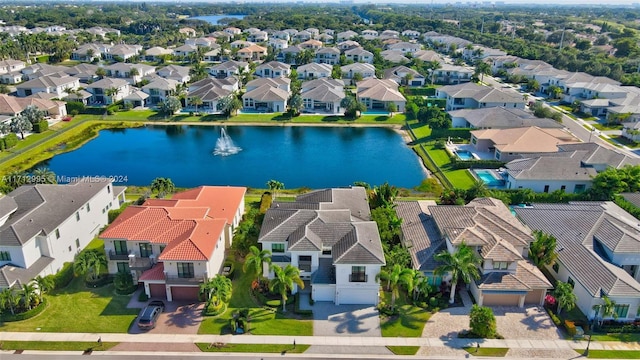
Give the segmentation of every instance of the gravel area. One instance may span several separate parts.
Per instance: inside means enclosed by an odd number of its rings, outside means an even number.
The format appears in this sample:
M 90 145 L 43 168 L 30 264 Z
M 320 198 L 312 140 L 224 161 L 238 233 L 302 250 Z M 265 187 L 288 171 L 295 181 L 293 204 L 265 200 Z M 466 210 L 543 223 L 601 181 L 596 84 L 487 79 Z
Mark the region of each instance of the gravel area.
M 571 359 L 576 358 L 579 354 L 573 350 L 568 349 L 562 350 L 558 349 L 554 350 L 536 349 L 528 349 L 512 348 L 507 352 L 506 357 L 513 358 L 537 358 L 560 359 Z

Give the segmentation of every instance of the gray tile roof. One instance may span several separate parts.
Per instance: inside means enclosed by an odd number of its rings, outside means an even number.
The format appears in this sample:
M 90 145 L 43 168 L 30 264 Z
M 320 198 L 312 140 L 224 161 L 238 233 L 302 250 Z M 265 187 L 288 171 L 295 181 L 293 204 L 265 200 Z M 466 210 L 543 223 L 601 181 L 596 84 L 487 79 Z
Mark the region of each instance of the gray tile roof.
M 515 108 L 493 107 L 488 108 L 472 109 L 464 109 L 451 111 L 447 112 L 453 117 L 459 117 L 464 119 L 475 128 L 508 128 L 536 126 L 542 128 L 563 128 L 562 124 L 551 119 L 537 118 L 530 113 L 520 109 Z
M 446 249 L 445 241 L 440 235 L 428 209 L 428 205 L 435 205 L 434 201 L 400 201 L 396 203 L 396 209 L 397 216 L 403 220 L 401 227 L 402 231 L 402 241 L 404 245 L 408 250 L 411 256 L 413 268 L 422 271 L 432 271 L 440 264 L 434 260 L 434 255 Z
M 640 193 L 621 193 L 620 195 L 626 200 L 629 202 L 630 202 L 637 207 L 640 207 Z
M 20 286 L 28 283 L 42 272 L 54 259 L 46 256 L 42 256 L 37 260 L 27 269 L 7 264 L 0 267 L 0 289 L 5 288 L 12 287 L 16 285 Z
M 334 264 L 376 264 L 385 265 L 385 259 L 383 250 L 376 222 L 371 221 L 366 222 L 356 222 L 352 223 L 353 229 L 340 239 L 332 248 L 332 253 Z
M 506 164 L 505 166 L 509 175 L 518 180 L 562 180 L 591 181 L 593 177 L 597 175 L 596 169 L 589 167 L 584 167 L 579 157 L 555 156 L 539 156 L 541 157 L 514 160 Z
M 8 219 L 0 228 L 0 245 L 9 246 L 20 246 L 38 234 L 42 233 L 46 235 L 53 231 L 76 212 L 83 205 L 97 194 L 109 184 L 105 182 L 81 182 L 65 185 L 24 185 L 6 195 L 15 201 L 17 208 Z
M 522 208 L 518 207 L 514 209 L 517 214 L 529 227 L 546 232 L 557 238 L 558 242 L 558 261 L 566 267 L 575 281 L 583 285 L 592 296 L 599 297 L 601 291 L 611 296 L 640 296 L 640 284 L 625 271 L 618 266 L 611 263 L 599 253 L 597 242 L 605 246 L 617 247 L 619 245 L 626 249 L 632 240 L 640 235 L 640 231 L 635 228 L 637 220 L 614 204 L 610 202 L 577 202 L 566 204 L 535 204 L 531 207 Z M 640 247 L 634 246 L 635 254 L 640 253 Z

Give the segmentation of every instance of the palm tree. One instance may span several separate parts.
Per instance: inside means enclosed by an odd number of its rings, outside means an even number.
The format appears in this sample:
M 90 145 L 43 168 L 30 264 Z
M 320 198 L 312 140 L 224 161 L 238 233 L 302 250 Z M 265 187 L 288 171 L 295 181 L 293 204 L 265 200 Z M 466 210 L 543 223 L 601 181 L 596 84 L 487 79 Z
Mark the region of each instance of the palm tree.
M 535 229 L 533 232 L 535 239 L 530 245 L 529 252 L 529 257 L 535 265 L 541 268 L 547 265 L 551 265 L 555 262 L 558 255 L 556 251 L 557 241 L 554 236 Z
M 109 98 L 111 103 L 114 103 L 115 101 L 114 96 L 118 94 L 119 93 L 119 89 L 114 87 L 112 87 L 105 90 L 105 95 Z
M 423 291 L 429 288 L 424 286 L 424 284 L 428 284 L 428 280 L 422 271 L 418 270 L 412 270 L 412 279 L 411 281 L 412 289 L 407 291 L 412 293 L 413 302 L 417 301 L 420 295 L 423 294 Z
M 478 197 L 485 197 L 489 195 L 489 189 L 484 181 L 480 180 L 475 180 L 470 188 L 466 190 L 466 197 L 469 201 Z
M 98 67 L 95 72 L 96 76 L 98 76 L 99 79 L 103 79 L 106 75 L 106 70 L 102 67 Z
M 56 184 L 57 182 L 56 175 L 53 171 L 48 168 L 44 167 L 40 167 L 32 171 L 31 182 L 37 184 Z
M 41 303 L 43 300 L 43 294 L 53 289 L 55 285 L 54 282 L 51 277 L 47 277 L 37 276 L 37 277 L 33 279 L 33 281 L 36 285 L 38 290 L 39 300 Z
M 17 188 L 28 183 L 30 178 L 26 172 L 16 170 L 6 174 L 3 178 L 5 185 L 12 189 L 12 190 Z
M 602 295 L 603 304 L 596 305 L 593 307 L 596 313 L 598 319 L 599 325 L 602 325 L 603 320 L 607 317 L 611 317 L 617 320 L 618 314 L 615 312 L 616 302 L 610 299 L 607 295 Z
M 265 263 L 269 265 L 271 264 L 271 251 L 265 249 L 261 251 L 258 247 L 254 246 L 249 247 L 249 252 L 245 258 L 245 261 L 243 265 L 243 270 L 246 274 L 248 271 L 255 274 L 259 280 L 263 275 L 263 264 Z
M 300 115 L 300 113 L 304 106 L 303 97 L 299 94 L 293 94 L 291 98 L 289 104 L 290 109 L 292 110 L 294 116 L 296 116 Z
M 391 186 L 388 182 L 386 182 L 379 186 L 375 186 L 370 196 L 371 198 L 371 208 L 386 207 L 393 207 L 395 198 L 398 196 L 399 191 L 395 186 Z
M 201 97 L 198 96 L 194 96 L 189 98 L 189 103 L 195 106 L 195 113 L 197 116 L 198 112 L 198 106 L 202 105 L 203 103 L 203 101 Z
M 107 266 L 107 261 L 106 257 L 104 253 L 97 250 L 89 250 L 81 252 L 77 255 L 74 261 L 74 273 L 81 275 L 86 275 L 88 279 L 93 281 L 97 280 L 101 272 L 101 268 Z
M 478 60 L 475 64 L 475 76 L 480 75 L 480 82 L 483 82 L 484 76 L 486 73 L 487 75 L 491 74 L 491 66 L 487 63 L 481 60 Z
M 395 308 L 395 301 L 399 294 L 399 288 L 402 283 L 411 291 L 413 290 L 413 270 L 408 268 L 404 268 L 398 264 L 393 266 L 392 271 L 385 270 L 381 270 L 376 277 L 376 280 L 380 280 L 387 281 L 387 291 L 391 291 L 391 311 L 393 312 Z
M 280 190 L 284 189 L 284 183 L 281 182 L 273 179 L 272 179 L 268 181 L 266 185 L 273 194 L 273 199 L 275 200 L 277 191 Z
M 21 293 L 22 299 L 24 305 L 27 310 L 31 310 L 34 300 L 37 300 L 37 294 L 36 287 L 31 283 L 26 283 L 28 284 L 23 284 Z
M 461 279 L 467 284 L 481 276 L 478 267 L 482 261 L 476 254 L 473 248 L 469 247 L 464 242 L 458 246 L 458 247 L 454 253 L 445 250 L 435 255 L 435 260 L 444 264 L 437 267 L 434 272 L 435 275 L 444 275 L 448 273 L 451 274 L 451 285 L 450 298 L 449 302 L 452 303 L 455 301 L 455 296 L 456 286 L 459 280 Z
M 272 265 L 271 269 L 274 273 L 274 278 L 269 281 L 269 290 L 280 294 L 282 300 L 283 312 L 286 312 L 287 291 L 293 290 L 294 284 L 297 284 L 302 289 L 304 289 L 304 283 L 300 277 L 300 270 L 289 264 L 284 268 L 277 265 Z
M 436 70 L 440 69 L 442 66 L 442 65 L 439 61 L 435 60 L 431 61 L 428 61 L 426 65 L 428 69 L 431 74 L 431 84 L 435 84 L 435 78 Z
M 555 290 L 553 294 L 557 301 L 558 305 L 558 309 L 557 313 L 560 314 L 562 310 L 567 309 L 565 310 L 570 311 L 576 306 L 577 298 L 573 291 L 573 287 L 571 284 L 560 281 L 557 281 Z
M 200 292 L 206 295 L 207 299 L 207 304 L 213 304 L 216 308 L 222 303 L 226 303 L 231 300 L 232 292 L 232 282 L 227 276 L 218 275 L 211 279 L 207 282 L 200 285 Z
M 20 299 L 17 295 L 12 288 L 4 288 L 0 294 L 0 303 L 2 304 L 1 308 L 9 308 L 12 314 L 15 315 L 15 310 L 19 303 Z
M 161 194 L 172 193 L 175 191 L 175 185 L 170 178 L 157 177 L 153 180 L 150 186 L 151 192 L 157 192 L 159 198 Z

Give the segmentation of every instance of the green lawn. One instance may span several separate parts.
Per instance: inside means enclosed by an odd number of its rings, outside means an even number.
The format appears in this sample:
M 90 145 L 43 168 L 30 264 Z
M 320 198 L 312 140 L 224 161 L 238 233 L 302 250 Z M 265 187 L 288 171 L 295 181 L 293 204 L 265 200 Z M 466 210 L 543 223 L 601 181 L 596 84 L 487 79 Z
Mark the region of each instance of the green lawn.
M 420 348 L 419 346 L 385 346 L 396 355 L 415 355 Z
M 417 138 L 416 140 L 421 140 L 419 139 L 427 138 L 431 135 L 432 131 L 432 130 L 429 126 L 425 124 L 418 123 L 411 126 L 414 133 Z
M 464 347 L 463 349 L 473 356 L 477 356 L 498 357 L 505 357 L 509 349 L 507 348 L 491 348 L 485 347 L 487 348 L 480 347 L 479 349 L 475 347 Z
M 118 344 L 114 342 L 104 342 L 99 344 L 96 342 L 83 342 L 39 341 L 0 341 L 0 350 L 38 350 L 61 351 L 84 351 L 88 350 L 95 351 L 103 351 L 108 350 Z
M 640 359 L 640 350 L 589 350 L 588 358 L 605 359 Z M 584 352 L 584 350 L 575 350 L 578 354 L 582 355 Z
M 602 131 L 613 130 L 620 130 L 624 127 L 620 124 L 610 124 L 612 125 L 600 123 L 596 122 L 597 123 L 593 123 L 592 126 L 597 129 Z
M 291 309 L 284 313 L 260 306 L 250 293 L 250 288 L 253 277 L 245 275 L 242 271 L 242 262 L 235 262 L 235 277 L 233 281 L 233 291 L 229 306 L 226 312 L 215 317 L 205 318 L 202 322 L 198 331 L 199 334 L 216 334 L 216 335 L 228 333 L 228 326 L 234 310 L 245 308 L 250 308 L 250 317 L 249 326 L 251 334 L 258 335 L 292 335 L 309 336 L 313 335 L 313 322 L 310 320 L 303 320 L 298 318 Z
M 616 135 L 609 137 L 613 140 L 618 143 L 626 146 L 630 148 L 634 148 L 635 149 L 640 148 L 640 143 L 636 142 L 633 141 L 620 135 Z
M 309 347 L 309 345 L 298 345 L 294 348 L 292 344 L 219 344 L 195 343 L 202 352 L 234 352 L 257 353 L 304 353 Z
M 468 189 L 473 185 L 475 180 L 468 170 L 464 169 L 460 169 L 456 170 L 450 171 L 445 171 L 445 176 L 453 183 L 456 188 L 464 189 Z
M 611 341 L 632 342 L 640 342 L 640 334 L 628 333 L 612 333 L 610 334 L 593 334 L 590 338 L 594 341 Z
M 407 301 L 401 296 L 396 301 L 396 306 L 399 310 L 399 315 L 390 317 L 381 316 L 381 332 L 383 337 L 421 337 L 425 325 L 431 316 L 430 312 L 421 308 L 407 303 Z M 385 291 L 383 295 L 385 303 L 390 304 L 390 295 Z
M 448 153 L 445 149 L 434 149 L 434 144 L 429 144 L 431 145 L 426 145 L 424 146 L 433 160 L 436 164 L 438 166 L 442 168 L 443 166 L 447 165 L 451 162 L 450 157 Z
M 0 331 L 55 332 L 106 333 L 126 333 L 138 314 L 139 309 L 127 309 L 126 306 L 131 296 L 122 296 L 116 295 L 112 284 L 100 288 L 90 289 L 85 287 L 83 279 L 76 277 L 66 288 L 53 292 L 47 296 L 49 307 L 38 316 L 24 321 L 4 323 L 0 325 Z

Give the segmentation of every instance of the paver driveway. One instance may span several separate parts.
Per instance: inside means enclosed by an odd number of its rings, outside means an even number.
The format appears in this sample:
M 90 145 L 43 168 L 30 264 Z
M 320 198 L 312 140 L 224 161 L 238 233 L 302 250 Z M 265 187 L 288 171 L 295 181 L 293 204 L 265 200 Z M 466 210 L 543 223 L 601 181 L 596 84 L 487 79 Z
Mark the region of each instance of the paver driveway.
M 333 336 L 337 335 L 354 336 L 381 336 L 379 314 L 375 307 L 370 305 L 336 305 L 331 302 L 317 302 L 311 307 L 314 315 L 314 336 Z
M 159 316 L 156 327 L 146 332 L 153 334 L 197 334 L 202 318 L 202 312 L 204 303 L 199 302 L 195 303 L 191 302 L 165 302 L 165 311 Z M 138 327 L 136 322 L 130 328 L 129 333 L 134 334 L 143 332 Z

